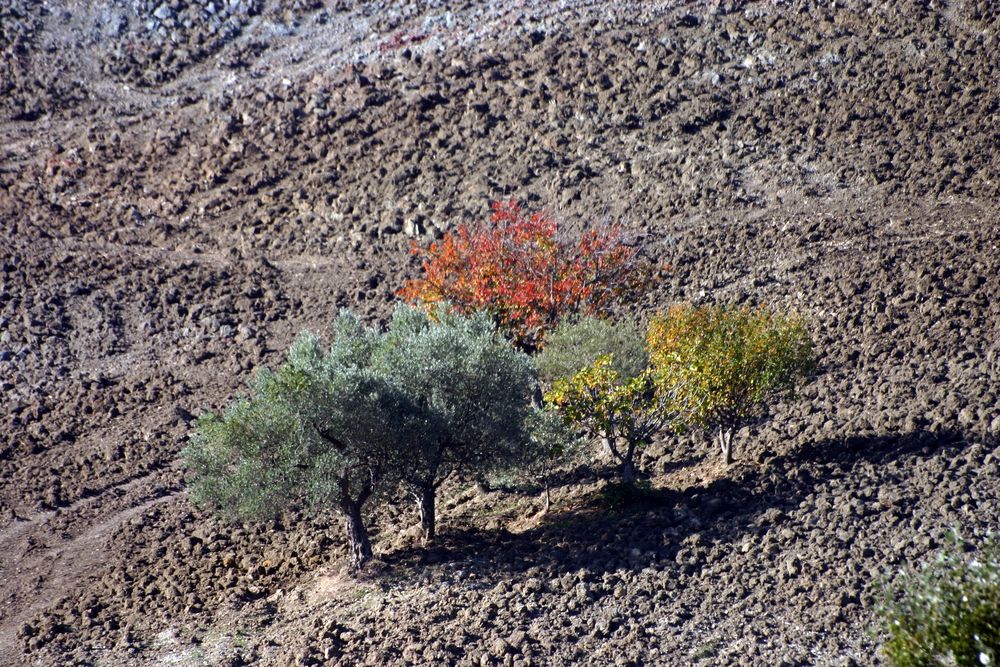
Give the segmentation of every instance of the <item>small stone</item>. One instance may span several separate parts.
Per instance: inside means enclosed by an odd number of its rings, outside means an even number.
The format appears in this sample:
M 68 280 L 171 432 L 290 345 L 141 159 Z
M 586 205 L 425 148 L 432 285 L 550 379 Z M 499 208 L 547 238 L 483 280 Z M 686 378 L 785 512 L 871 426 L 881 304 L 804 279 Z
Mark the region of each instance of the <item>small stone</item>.
M 509 645 L 516 650 L 520 650 L 524 643 L 526 639 L 526 632 L 519 630 L 513 633 L 509 636 L 507 641 Z
M 408 218 L 404 221 L 403 232 L 409 237 L 417 237 L 422 235 L 425 231 L 422 221 L 418 218 Z
M 500 638 L 491 643 L 490 648 L 493 653 L 500 656 L 510 653 L 514 653 L 513 648 L 504 640 Z

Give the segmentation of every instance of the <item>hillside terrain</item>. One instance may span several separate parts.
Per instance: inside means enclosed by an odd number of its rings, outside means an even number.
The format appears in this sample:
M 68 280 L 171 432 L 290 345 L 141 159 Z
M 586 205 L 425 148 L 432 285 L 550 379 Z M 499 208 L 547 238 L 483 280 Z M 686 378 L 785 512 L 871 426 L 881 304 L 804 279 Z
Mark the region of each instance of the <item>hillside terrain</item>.
M 874 605 L 886 575 L 931 557 L 951 528 L 973 538 L 998 529 L 1000 493 L 1000 6 L 992 0 L 789 0 L 506 0 L 502 2 L 369 0 L 5 0 L 0 7 L 0 665 L 807 665 L 880 665 Z M 740 432 L 737 464 L 726 468 L 706 438 L 694 433 L 653 443 L 641 462 L 656 491 L 643 505 L 610 511 L 599 494 L 613 470 L 599 457 L 569 464 L 558 477 L 549 513 L 535 491 L 450 479 L 440 502 L 439 542 L 425 549 L 413 529 L 417 511 L 405 501 L 372 516 L 377 564 L 351 579 L 339 519 L 291 513 L 264 524 L 228 525 L 190 503 L 178 459 L 197 413 L 223 408 L 262 365 L 276 366 L 299 330 L 324 333 L 340 307 L 373 321 L 386 318 L 405 279 L 419 274 L 409 244 L 429 242 L 461 222 L 486 220 L 491 201 L 510 198 L 549 212 L 572 229 L 608 220 L 624 224 L 642 254 L 664 267 L 637 311 L 650 314 L 677 301 L 762 303 L 803 313 L 816 341 L 821 370 L 796 399 L 776 405 L 770 420 Z

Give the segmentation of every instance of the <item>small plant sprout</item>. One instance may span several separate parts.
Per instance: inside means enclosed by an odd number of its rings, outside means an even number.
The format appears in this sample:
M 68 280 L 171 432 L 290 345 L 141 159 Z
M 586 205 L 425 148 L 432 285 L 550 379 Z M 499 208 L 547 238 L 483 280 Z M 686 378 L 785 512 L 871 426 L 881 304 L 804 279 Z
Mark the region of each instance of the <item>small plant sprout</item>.
M 580 440 L 558 412 L 549 407 L 535 408 L 529 419 L 532 446 L 527 450 L 531 455 L 524 467 L 541 479 L 544 491 L 545 513 L 551 509 L 550 475 L 555 464 L 577 450 L 580 444 Z
M 954 665 L 958 667 L 994 667 L 1000 657 L 1000 543 L 991 538 L 974 551 L 972 545 L 953 533 L 944 549 L 937 554 L 936 558 L 921 569 L 902 571 L 893 583 L 886 587 L 883 600 L 878 610 L 887 638 L 882 650 L 890 664 L 896 667 L 921 667 L 929 665 Z

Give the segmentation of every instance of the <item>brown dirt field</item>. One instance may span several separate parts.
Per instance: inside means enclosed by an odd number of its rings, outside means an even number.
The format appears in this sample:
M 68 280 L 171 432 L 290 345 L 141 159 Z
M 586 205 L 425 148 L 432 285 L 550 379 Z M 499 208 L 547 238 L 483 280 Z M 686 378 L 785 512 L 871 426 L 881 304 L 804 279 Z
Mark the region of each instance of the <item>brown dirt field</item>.
M 997 530 L 1000 511 L 1000 9 L 990 0 L 867 2 L 508 0 L 499 3 L 313 0 L 7 0 L 0 16 L 0 665 L 424 665 L 881 665 L 872 607 L 884 575 L 929 557 L 952 527 L 971 537 Z M 646 451 L 642 465 L 658 491 L 647 506 L 611 513 L 595 500 L 610 471 L 596 464 L 565 471 L 547 515 L 537 495 L 452 481 L 440 503 L 441 543 L 425 550 L 405 527 L 416 519 L 408 504 L 373 516 L 378 564 L 358 580 L 341 573 L 345 555 L 338 519 L 291 514 L 266 524 L 227 525 L 190 503 L 178 459 L 194 414 L 226 405 L 260 364 L 275 365 L 298 330 L 322 331 L 341 306 L 374 320 L 385 317 L 403 280 L 418 270 L 407 249 L 465 221 L 483 219 L 492 200 L 515 197 L 574 226 L 612 219 L 626 226 L 645 255 L 671 265 L 637 309 L 647 313 L 679 300 L 760 302 L 797 310 L 810 318 L 823 369 L 796 400 L 777 405 L 770 420 L 739 433 L 738 465 L 721 469 L 714 451 L 697 436 L 664 439 Z

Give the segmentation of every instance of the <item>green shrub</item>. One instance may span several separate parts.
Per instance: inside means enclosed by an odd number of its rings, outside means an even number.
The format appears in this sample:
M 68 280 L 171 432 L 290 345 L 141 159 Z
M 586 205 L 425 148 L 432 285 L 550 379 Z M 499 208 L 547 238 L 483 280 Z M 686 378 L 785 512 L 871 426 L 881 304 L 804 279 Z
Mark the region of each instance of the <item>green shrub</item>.
M 771 312 L 762 308 L 755 309 L 731 306 L 696 307 L 681 305 L 670 309 L 666 315 L 654 318 L 649 328 L 648 343 L 658 385 L 674 393 L 677 409 L 687 425 L 714 431 L 726 462 L 733 462 L 732 435 L 736 430 L 761 414 L 769 403 L 792 392 L 798 382 L 812 373 L 816 365 L 812 341 L 801 319 Z
M 602 355 L 612 355 L 611 368 L 623 379 L 630 379 L 638 376 L 649 366 L 644 336 L 637 325 L 630 321 L 616 323 L 592 317 L 582 317 L 572 321 L 562 321 L 547 337 L 545 346 L 535 359 L 540 380 L 548 386 L 561 379 L 574 376 L 577 372 L 591 365 Z
M 879 611 L 888 638 L 882 650 L 894 667 L 925 667 L 936 666 L 979 667 L 996 666 L 1000 657 L 1000 543 L 993 539 L 973 553 L 969 553 L 972 547 L 956 536 L 952 545 L 942 550 L 933 561 L 918 571 L 904 571 L 888 589 Z

